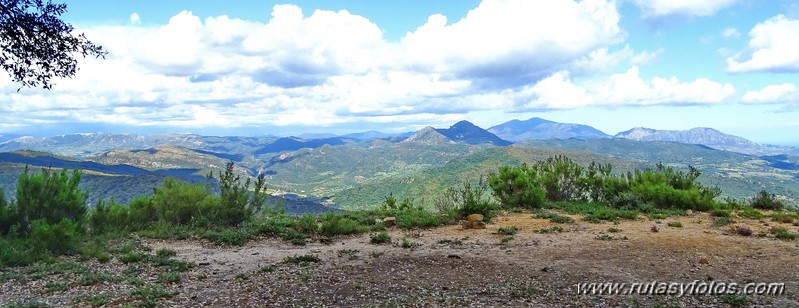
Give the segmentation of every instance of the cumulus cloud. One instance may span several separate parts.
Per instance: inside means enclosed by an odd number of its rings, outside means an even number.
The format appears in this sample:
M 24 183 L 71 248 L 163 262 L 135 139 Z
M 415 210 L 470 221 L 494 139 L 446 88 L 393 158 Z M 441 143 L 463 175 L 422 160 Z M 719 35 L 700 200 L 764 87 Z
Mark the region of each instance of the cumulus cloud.
M 702 1 L 688 0 L 634 0 L 634 3 L 641 9 L 645 16 L 650 17 L 659 17 L 672 15 L 693 16 L 710 16 L 723 9 L 731 6 L 740 0 L 706 0 Z
M 723 84 L 704 78 L 700 78 L 690 82 L 681 82 L 675 77 L 667 78 L 655 77 L 648 81 L 641 78 L 638 67 L 633 66 L 626 72 L 588 81 L 582 86 L 574 84 L 564 72 L 558 72 L 532 86 L 524 89 L 518 93 L 522 101 L 522 109 L 537 109 L 541 108 L 564 109 L 592 105 L 607 106 L 634 105 L 638 106 L 662 104 L 685 105 L 722 103 L 729 100 L 735 91 L 733 86 L 728 83 Z
M 791 103 L 799 101 L 799 94 L 795 85 L 791 83 L 784 83 L 782 84 L 777 84 L 769 85 L 758 91 L 749 91 L 744 94 L 741 101 L 748 104 L 762 104 L 785 103 Z
M 748 60 L 739 61 L 739 56 L 727 57 L 727 70 L 735 73 L 760 71 L 773 72 L 799 72 L 799 27 L 799 19 L 790 18 L 783 15 L 778 15 L 756 25 L 749 33 L 750 40 L 748 45 L 749 49 L 746 53 Z
M 620 41 L 625 33 L 618 26 L 619 16 L 614 1 L 594 0 L 585 0 L 578 3 L 570 0 L 534 1 L 511 1 L 485 0 L 477 8 L 470 11 L 465 18 L 449 25 L 446 16 L 434 15 L 429 18 L 427 23 L 404 37 L 401 42 L 405 62 L 414 67 L 428 71 L 453 74 L 480 82 L 489 82 L 498 80 L 503 84 L 510 82 L 526 82 L 538 79 L 559 69 L 557 65 L 575 60 L 595 50 Z M 510 75 L 516 80 L 507 80 Z
M 135 12 L 133 12 L 129 17 L 130 23 L 136 25 L 141 23 L 141 18 L 139 14 Z
M 244 20 L 227 16 L 200 17 L 189 11 L 179 12 L 162 25 L 98 26 L 80 29 L 111 52 L 105 60 L 82 59 L 77 77 L 59 81 L 53 91 L 28 89 L 18 92 L 8 78 L 0 77 L 0 100 L 9 102 L 0 106 L 6 126 L 52 121 L 117 124 L 130 126 L 215 127 L 254 127 L 266 125 L 311 126 L 397 122 L 400 127 L 415 127 L 423 122 L 443 123 L 461 119 L 467 112 L 488 110 L 577 108 L 583 106 L 673 104 L 722 102 L 733 92 L 732 86 L 703 79 L 687 82 L 666 78 L 640 79 L 637 66 L 653 61 L 663 50 L 637 52 L 629 46 L 620 46 L 626 35 L 619 27 L 619 14 L 614 0 L 570 1 L 485 0 L 462 19 L 450 22 L 445 16 L 435 15 L 397 41 L 388 41 L 376 23 L 344 10 L 304 12 L 295 5 L 276 5 L 263 21 Z M 594 75 L 633 65 L 630 71 L 605 78 Z M 140 20 L 134 12 L 130 24 Z

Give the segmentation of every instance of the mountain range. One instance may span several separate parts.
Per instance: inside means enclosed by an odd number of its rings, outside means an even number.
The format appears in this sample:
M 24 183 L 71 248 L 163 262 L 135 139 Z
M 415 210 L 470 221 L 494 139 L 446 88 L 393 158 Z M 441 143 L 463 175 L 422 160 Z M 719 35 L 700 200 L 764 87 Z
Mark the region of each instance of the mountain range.
M 329 205 L 347 208 L 375 206 L 387 194 L 394 193 L 400 197 L 419 198 L 417 202 L 429 205 L 447 189 L 462 181 L 476 179 L 504 164 L 530 163 L 552 155 L 566 155 L 583 163 L 594 161 L 614 163 L 623 172 L 660 162 L 678 167 L 693 166 L 702 170 L 702 183 L 723 187 L 727 196 L 740 198 L 752 195 L 761 189 L 766 189 L 794 201 L 799 199 L 799 158 L 796 148 L 762 145 L 708 128 L 674 131 L 636 128 L 611 136 L 587 125 L 560 123 L 537 118 L 522 121 L 516 120 L 485 129 L 463 120 L 447 128 L 426 127 L 412 134 L 386 134 L 374 131 L 338 136 L 315 134 L 298 137 L 225 137 L 188 134 L 161 134 L 145 135 L 94 133 L 47 137 L 16 137 L 0 142 L 0 183 L 9 194 L 16 178 L 26 165 L 37 167 L 78 168 L 86 170 L 86 186 L 94 200 L 109 196 L 124 202 L 138 195 L 149 193 L 168 175 L 192 181 L 205 181 L 204 175 L 211 171 L 218 171 L 229 161 L 236 161 L 236 172 L 246 178 L 265 173 L 270 191 L 280 196 L 297 195 L 284 202 L 297 205 L 296 211 L 322 212 Z
M 479 127 L 467 121 L 461 121 L 445 129 L 426 128 L 413 133 L 388 134 L 376 131 L 369 131 L 338 136 L 325 133 L 305 134 L 300 137 L 222 137 L 172 133 L 147 135 L 98 133 L 77 134 L 47 137 L 0 135 L 0 152 L 23 150 L 45 151 L 69 157 L 85 157 L 98 155 L 108 151 L 122 149 L 147 149 L 166 144 L 188 148 L 229 159 L 250 155 L 270 157 L 278 153 L 294 151 L 304 148 L 317 148 L 327 145 L 338 145 L 368 142 L 379 139 L 393 142 L 406 140 L 416 142 L 452 142 L 470 144 L 485 144 L 504 146 L 514 143 L 537 140 L 574 139 L 587 140 L 601 138 L 620 138 L 641 141 L 663 141 L 704 145 L 717 149 L 761 156 L 786 155 L 799 156 L 799 147 L 758 144 L 741 137 L 726 134 L 711 128 L 695 128 L 687 130 L 660 130 L 638 127 L 611 136 L 588 125 L 555 122 L 535 117 L 527 120 L 513 120 L 485 129 Z

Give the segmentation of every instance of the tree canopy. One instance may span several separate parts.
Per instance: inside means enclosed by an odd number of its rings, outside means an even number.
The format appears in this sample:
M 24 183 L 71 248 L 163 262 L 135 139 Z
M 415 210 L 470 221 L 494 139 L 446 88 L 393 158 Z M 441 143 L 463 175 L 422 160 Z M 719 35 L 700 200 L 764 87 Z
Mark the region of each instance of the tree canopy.
M 102 47 L 93 43 L 86 38 L 84 34 L 73 34 L 74 27 L 60 19 L 61 15 L 66 12 L 66 4 L 59 4 L 41 0 L 0 0 L 0 62 L 15 83 L 19 83 L 23 87 L 37 87 L 41 86 L 45 89 L 52 89 L 51 79 L 55 77 L 60 78 L 74 76 L 77 70 L 77 62 L 76 55 L 102 57 L 107 53 Z

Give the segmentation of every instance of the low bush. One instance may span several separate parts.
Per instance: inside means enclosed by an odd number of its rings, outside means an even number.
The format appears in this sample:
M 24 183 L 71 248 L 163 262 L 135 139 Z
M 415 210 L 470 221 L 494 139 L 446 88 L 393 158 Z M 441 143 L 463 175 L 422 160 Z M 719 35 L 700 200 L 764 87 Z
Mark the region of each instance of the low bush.
M 390 243 L 391 239 L 390 235 L 386 232 L 381 232 L 370 235 L 370 242 L 373 244 L 381 244 Z
M 366 231 L 366 227 L 362 226 L 356 221 L 350 218 L 340 215 L 332 213 L 328 213 L 320 215 L 321 224 L 320 229 L 320 233 L 327 236 L 344 235 L 362 233 Z
M 770 210 L 780 210 L 784 208 L 785 204 L 781 201 L 777 199 L 775 195 L 763 190 L 756 194 L 753 198 L 750 204 L 753 208 L 759 209 Z
M 284 258 L 284 262 L 287 263 L 299 264 L 308 263 L 316 263 L 321 262 L 321 259 L 316 255 L 306 254 L 308 255 L 300 255 L 288 256 Z
M 763 213 L 756 209 L 750 206 L 743 206 L 738 209 L 737 214 L 739 217 L 755 219 L 760 219 L 766 217 Z
M 683 226 L 681 222 L 677 221 L 672 221 L 668 223 L 667 222 L 667 226 L 677 228 L 682 228 Z
M 778 239 L 789 240 L 795 240 L 798 236 L 794 233 L 790 232 L 787 228 L 783 227 L 778 227 L 780 228 L 775 228 L 769 231 L 774 235 L 774 237 Z
M 502 227 L 498 229 L 498 233 L 501 235 L 510 236 L 512 236 L 519 232 L 519 228 L 515 226 L 511 226 L 507 227 Z

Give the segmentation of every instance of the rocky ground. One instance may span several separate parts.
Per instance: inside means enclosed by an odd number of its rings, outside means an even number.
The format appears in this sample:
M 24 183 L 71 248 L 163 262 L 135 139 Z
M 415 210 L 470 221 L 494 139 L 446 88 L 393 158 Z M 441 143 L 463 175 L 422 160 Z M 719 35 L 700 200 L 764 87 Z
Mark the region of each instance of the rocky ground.
M 379 245 L 371 244 L 369 234 L 337 239 L 334 243 L 310 243 L 305 246 L 296 246 L 273 239 L 263 239 L 238 247 L 220 247 L 196 240 L 172 241 L 143 240 L 144 245 L 153 249 L 168 248 L 176 252 L 175 258 L 196 264 L 178 278 L 165 283 L 156 266 L 124 264 L 115 259 L 105 263 L 77 261 L 94 272 L 104 272 L 126 278 L 100 280 L 98 284 L 84 285 L 79 276 L 68 271 L 45 274 L 37 280 L 13 273 L 30 273 L 31 269 L 16 269 L 2 273 L 5 278 L 0 280 L 0 306 L 34 300 L 54 306 L 84 306 L 95 304 L 110 306 L 145 305 L 192 307 L 335 306 L 447 306 L 668 307 L 730 307 L 740 306 L 799 307 L 799 241 L 779 240 L 765 234 L 774 226 L 783 226 L 796 233 L 799 227 L 764 220 L 738 219 L 731 225 L 717 228 L 706 214 L 669 218 L 662 221 L 639 220 L 597 224 L 581 221 L 571 224 L 556 224 L 544 219 L 533 218 L 530 213 L 508 213 L 497 218 L 483 230 L 464 230 L 458 225 L 415 231 L 389 230 L 393 243 Z M 697 295 L 680 297 L 673 295 L 578 295 L 576 284 L 590 282 L 695 282 L 785 282 L 785 294 L 771 296 Z M 736 225 L 748 225 L 754 232 L 753 236 L 741 236 L 732 231 Z M 520 229 L 512 238 L 497 233 L 500 227 L 516 226 Z M 122 274 L 136 271 L 138 282 Z M 559 226 L 563 232 L 539 233 Z M 668 226 L 678 220 L 683 227 Z M 94 301 L 99 296 L 106 298 Z

